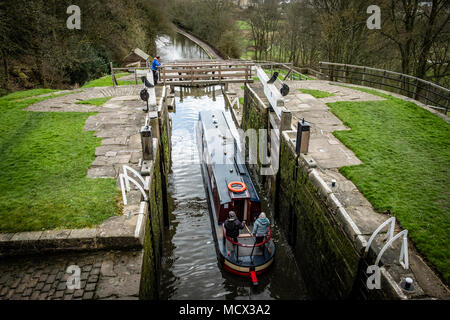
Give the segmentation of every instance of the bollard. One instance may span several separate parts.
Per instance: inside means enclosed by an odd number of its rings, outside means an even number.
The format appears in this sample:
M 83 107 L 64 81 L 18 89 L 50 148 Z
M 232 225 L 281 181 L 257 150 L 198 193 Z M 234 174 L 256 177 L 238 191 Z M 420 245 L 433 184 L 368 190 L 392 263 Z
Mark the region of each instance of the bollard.
M 284 107 L 281 111 L 281 120 L 280 131 L 282 131 L 291 130 L 292 114 L 292 113 L 285 108 Z
M 153 145 L 152 132 L 152 128 L 149 126 L 143 126 L 141 129 L 141 142 L 142 146 L 143 160 L 153 160 Z
M 304 153 L 304 154 L 308 153 L 310 136 L 310 124 L 308 123 L 303 119 L 300 121 L 298 123 L 297 137 L 296 144 L 296 151 L 297 155 L 300 155 L 300 153 Z
M 404 290 L 409 291 L 414 291 L 413 280 L 412 278 L 408 277 L 407 277 L 404 282 L 401 283 L 401 286 Z

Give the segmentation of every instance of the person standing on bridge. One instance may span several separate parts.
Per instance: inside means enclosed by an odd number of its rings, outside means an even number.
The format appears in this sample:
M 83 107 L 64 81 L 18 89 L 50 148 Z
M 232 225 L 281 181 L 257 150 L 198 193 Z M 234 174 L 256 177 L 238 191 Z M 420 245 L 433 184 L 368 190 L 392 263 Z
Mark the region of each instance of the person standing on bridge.
M 160 57 L 158 54 L 153 60 L 151 68 L 153 74 L 154 84 L 155 85 L 157 85 L 158 77 L 158 75 L 157 68 L 162 65 L 161 64 L 159 61 Z

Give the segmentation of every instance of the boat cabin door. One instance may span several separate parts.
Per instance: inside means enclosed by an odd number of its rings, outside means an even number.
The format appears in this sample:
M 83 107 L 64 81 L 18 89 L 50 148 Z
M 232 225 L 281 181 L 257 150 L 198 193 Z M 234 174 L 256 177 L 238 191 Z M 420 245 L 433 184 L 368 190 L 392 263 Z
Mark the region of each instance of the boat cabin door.
M 247 199 L 236 199 L 234 200 L 233 201 L 233 209 L 235 212 L 237 216 L 240 221 L 246 220 L 248 223 L 250 215 L 249 212 L 249 200 Z

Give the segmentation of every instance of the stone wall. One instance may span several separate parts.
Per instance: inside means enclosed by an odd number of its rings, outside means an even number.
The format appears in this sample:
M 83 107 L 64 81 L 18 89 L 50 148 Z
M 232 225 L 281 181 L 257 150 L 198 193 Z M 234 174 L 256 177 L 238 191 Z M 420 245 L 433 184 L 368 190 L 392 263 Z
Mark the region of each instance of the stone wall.
M 282 137 L 281 142 L 281 155 L 279 188 L 276 200 L 278 210 L 277 215 L 283 229 L 287 234 L 297 260 L 304 272 L 305 280 L 315 296 L 322 298 L 340 299 L 348 297 L 355 281 L 360 257 L 354 243 L 350 240 L 333 213 L 330 209 L 316 186 L 311 182 L 307 168 L 300 164 L 299 160 L 289 147 L 287 141 Z
M 251 167 L 251 173 L 263 186 L 269 197 L 269 201 L 274 210 L 275 218 L 284 232 L 293 251 L 311 295 L 316 298 L 335 299 L 393 298 L 397 295 L 386 290 L 373 290 L 369 293 L 365 285 L 367 277 L 365 273 L 368 264 L 363 256 L 364 240 L 361 236 L 359 230 L 352 230 L 352 223 L 341 211 L 338 205 L 331 203 L 330 196 L 321 184 L 324 183 L 313 170 L 315 164 L 311 165 L 310 160 L 296 155 L 295 146 L 292 142 L 296 132 L 290 130 L 291 138 L 284 132 L 280 136 L 280 168 L 275 176 L 260 176 L 259 171 L 259 165 Z M 242 127 L 245 131 L 250 128 L 257 129 L 267 129 L 270 125 L 270 112 L 267 103 L 263 101 L 257 87 L 245 85 L 245 99 L 242 117 Z M 385 283 L 386 278 L 383 273 L 382 279 Z M 385 289 L 390 285 L 384 285 Z
M 170 120 L 164 95 L 159 104 L 157 112 L 149 115 L 153 136 L 157 138 L 158 143 L 154 153 L 154 159 L 148 168 L 149 190 L 149 205 L 145 228 L 144 251 L 141 276 L 140 295 L 140 299 L 158 299 L 159 285 L 160 281 L 163 237 L 163 233 L 164 225 L 168 223 L 167 184 L 170 167 L 170 135 L 171 129 Z

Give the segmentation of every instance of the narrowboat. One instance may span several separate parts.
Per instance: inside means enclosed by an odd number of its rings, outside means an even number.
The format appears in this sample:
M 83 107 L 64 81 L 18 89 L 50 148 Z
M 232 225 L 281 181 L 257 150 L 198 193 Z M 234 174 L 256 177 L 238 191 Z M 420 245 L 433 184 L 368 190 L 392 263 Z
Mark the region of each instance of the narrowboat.
M 274 260 L 275 248 L 270 227 L 262 242 L 256 243 L 256 239 L 252 233 L 253 224 L 261 212 L 261 202 L 241 154 L 237 141 L 233 134 L 223 111 L 217 110 L 200 112 L 196 130 L 201 167 L 210 210 L 210 215 L 216 249 L 221 264 L 226 270 L 239 275 L 250 277 L 254 285 L 258 284 L 257 276 L 267 270 Z M 234 240 L 227 235 L 224 226 L 230 211 L 234 211 L 239 221 L 246 221 L 245 228 L 241 229 L 238 237 Z

